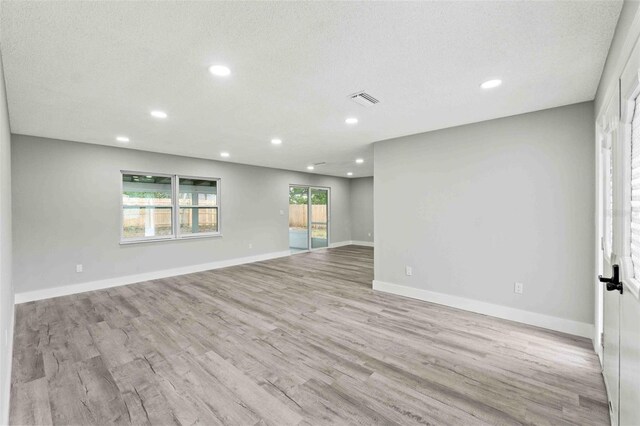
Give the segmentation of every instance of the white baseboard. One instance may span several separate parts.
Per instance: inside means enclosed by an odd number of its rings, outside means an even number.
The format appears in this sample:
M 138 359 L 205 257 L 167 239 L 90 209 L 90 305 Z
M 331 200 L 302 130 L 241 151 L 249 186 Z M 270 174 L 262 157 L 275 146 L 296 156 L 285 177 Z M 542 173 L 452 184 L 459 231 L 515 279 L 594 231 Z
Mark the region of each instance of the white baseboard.
M 591 339 L 593 335 L 593 324 L 585 323 L 508 307 L 442 293 L 396 284 L 374 280 L 373 285 L 374 290 L 421 300 L 500 318 L 579 336 Z
M 359 241 L 355 241 L 350 240 L 346 241 L 343 241 L 329 244 L 329 248 L 333 248 L 345 246 L 350 245 L 357 245 L 362 246 L 373 247 L 374 246 L 372 242 Z
M 14 299 L 16 304 L 62 296 L 114 287 L 175 276 L 238 265 L 272 259 L 291 255 L 291 250 L 269 253 L 253 256 L 232 259 L 208 263 L 131 275 L 68 285 L 39 290 L 16 293 Z M 372 243 L 353 241 L 349 240 L 330 244 L 330 248 L 340 247 L 350 245 L 367 245 Z
M 340 241 L 342 242 L 338 242 L 330 243 L 328 248 L 334 248 L 350 245 L 353 243 L 350 241 Z
M 355 241 L 351 241 L 351 242 L 352 245 L 356 245 L 370 247 L 374 247 L 374 243 L 373 242 L 361 241 L 353 240 Z
M 0 383 L 1 388 L 0 397 L 0 425 L 9 425 L 10 392 L 11 385 L 12 367 L 13 343 L 15 320 L 15 308 L 12 306 L 11 322 L 9 327 L 7 352 L 7 366 L 6 364 L 7 371 L 5 383 Z
M 96 290 L 114 287 L 147 281 L 215 269 L 267 260 L 291 255 L 289 250 L 285 251 L 269 253 L 202 264 L 131 275 L 62 286 L 39 290 L 16 293 L 15 298 L 16 304 L 62 296 Z

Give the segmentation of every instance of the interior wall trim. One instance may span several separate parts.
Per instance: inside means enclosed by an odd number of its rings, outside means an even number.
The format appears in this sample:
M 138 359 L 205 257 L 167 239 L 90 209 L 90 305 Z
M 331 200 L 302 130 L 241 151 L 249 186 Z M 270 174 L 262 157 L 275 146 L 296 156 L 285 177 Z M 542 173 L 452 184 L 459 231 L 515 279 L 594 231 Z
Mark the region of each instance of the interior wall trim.
M 8 331 L 8 358 L 6 366 L 7 367 L 6 382 L 4 383 L 0 383 L 0 393 L 2 400 L 0 406 L 3 410 L 0 414 L 0 424 L 5 425 L 9 424 L 10 391 L 11 389 L 13 350 L 14 331 L 15 323 L 15 310 L 12 306 L 11 321 Z
M 288 250 L 284 251 L 274 252 L 257 255 L 188 266 L 161 270 L 100 280 L 74 284 L 55 287 L 45 289 L 22 292 L 16 292 L 15 297 L 15 303 L 17 304 L 80 293 L 137 283 L 152 280 L 211 270 L 232 266 L 256 262 L 288 256 L 292 253 Z
M 526 324 L 592 339 L 594 325 L 563 318 L 550 316 L 523 310 L 447 294 L 382 281 L 373 280 L 373 290 L 384 292 L 443 305 L 468 311 Z
M 329 248 L 333 248 L 345 246 L 350 245 L 357 245 L 361 246 L 374 247 L 374 243 L 372 242 L 360 241 L 351 240 L 349 241 L 344 241 L 330 244 Z
M 152 280 L 217 269 L 232 266 L 256 262 L 288 256 L 292 253 L 288 250 L 225 260 L 189 266 L 111 278 L 107 279 L 54 287 L 45 289 L 22 292 L 15 293 L 15 304 L 17 304 L 97 290 L 142 282 Z M 373 247 L 373 243 L 360 241 L 351 241 L 349 240 L 330 244 L 331 248 L 349 245 L 357 245 Z
M 352 245 L 356 245 L 370 247 L 374 247 L 374 242 L 362 241 L 354 241 L 356 240 L 352 241 L 351 242 Z

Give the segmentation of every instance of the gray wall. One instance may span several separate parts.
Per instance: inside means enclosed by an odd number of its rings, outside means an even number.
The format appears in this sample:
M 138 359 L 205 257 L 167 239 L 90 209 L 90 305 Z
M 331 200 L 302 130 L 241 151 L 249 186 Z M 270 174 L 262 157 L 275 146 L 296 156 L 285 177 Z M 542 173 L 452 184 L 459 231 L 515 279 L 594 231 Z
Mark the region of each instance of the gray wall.
M 373 177 L 351 179 L 351 239 L 355 241 L 364 242 L 374 242 L 373 231 L 374 227 L 373 212 Z
M 594 225 L 594 149 L 593 103 L 589 102 L 380 142 L 374 145 L 375 188 L 374 193 L 375 231 L 375 280 L 443 293 L 582 322 L 593 323 L 593 296 L 592 289 Z M 514 294 L 514 282 L 524 282 L 524 295 Z M 405 276 L 405 265 L 413 266 L 413 276 Z
M 1 57 L 0 60 L 0 334 L 0 425 L 8 422 L 10 375 L 12 339 L 13 333 L 12 329 L 14 310 L 14 294 L 12 280 L 12 235 L 11 200 L 11 153 L 10 130 L 4 77 Z
M 18 135 L 12 135 L 14 240 L 14 278 L 16 293 L 91 281 L 288 250 L 288 184 L 308 184 L 331 187 L 331 243 L 350 240 L 350 184 L 348 179 L 316 175 L 206 160 Z M 119 242 L 120 230 L 120 169 L 137 171 L 220 177 L 222 197 L 221 221 L 223 237 L 154 242 L 121 246 Z M 76 273 L 75 264 L 84 264 L 84 272 Z

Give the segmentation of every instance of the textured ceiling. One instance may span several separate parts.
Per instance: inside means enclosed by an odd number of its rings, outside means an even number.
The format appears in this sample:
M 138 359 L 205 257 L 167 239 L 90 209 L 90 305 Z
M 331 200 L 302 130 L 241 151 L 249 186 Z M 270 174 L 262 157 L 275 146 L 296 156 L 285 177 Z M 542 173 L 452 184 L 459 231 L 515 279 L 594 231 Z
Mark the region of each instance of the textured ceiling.
M 327 162 L 314 172 L 342 176 L 349 170 L 357 177 L 373 174 L 372 143 L 379 140 L 574 103 L 593 99 L 621 6 L 621 1 L 523 2 L 111 2 L 56 2 L 2 1 L 0 32 L 12 131 L 16 133 L 215 159 L 223 149 L 232 153 L 227 161 L 304 171 L 309 163 Z M 367 109 L 347 99 L 348 94 L 364 89 L 382 102 Z M 208 74 L 208 67 L 215 62 L 228 65 L 233 74 L 224 80 Z M 478 85 L 489 78 L 500 78 L 505 82 L 498 88 L 484 92 Z M 162 122 L 148 116 L 151 109 L 165 110 L 170 117 Z M 346 116 L 357 116 L 361 122 L 353 127 L 344 124 Z M 115 141 L 117 135 L 127 135 L 132 141 L 125 145 Z M 365 164 L 357 166 L 352 162 L 357 157 L 365 157 Z M 272 137 L 282 138 L 282 146 L 270 144 Z

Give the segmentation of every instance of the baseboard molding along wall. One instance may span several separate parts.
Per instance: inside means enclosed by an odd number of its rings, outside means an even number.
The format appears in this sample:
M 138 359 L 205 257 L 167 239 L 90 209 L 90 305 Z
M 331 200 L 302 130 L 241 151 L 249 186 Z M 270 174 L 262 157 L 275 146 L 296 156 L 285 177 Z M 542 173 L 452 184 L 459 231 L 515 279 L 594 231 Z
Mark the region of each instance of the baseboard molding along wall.
M 356 245 L 370 247 L 374 247 L 374 243 L 372 242 L 360 241 L 351 240 L 349 241 L 345 241 L 333 243 L 329 244 L 329 248 L 333 248 L 345 246 L 350 245 Z
M 412 287 L 374 280 L 373 285 L 374 290 L 430 302 L 451 307 L 526 324 L 592 339 L 593 335 L 593 324 L 585 323 L 508 307 L 456 296 Z
M 0 425 L 9 425 L 9 418 L 10 396 L 12 371 L 14 330 L 15 324 L 15 309 L 12 309 L 11 321 L 10 323 L 8 337 L 8 346 L 7 350 L 9 355 L 7 365 L 7 373 L 5 383 L 1 383 L 0 396 L 2 399 L 2 411 L 0 414 Z
M 370 247 L 374 247 L 374 243 L 373 242 L 361 241 L 351 241 L 351 242 L 352 245 L 356 245 Z
M 292 253 L 288 250 L 284 251 L 268 253 L 264 254 L 195 265 L 125 276 L 68 285 L 33 291 L 21 292 L 15 294 L 15 303 L 18 304 L 33 301 L 103 289 L 163 278 L 216 269 L 266 260 L 288 256 Z
M 33 291 L 21 292 L 15 294 L 15 303 L 17 304 L 80 293 L 125 285 L 152 280 L 182 275 L 261 261 L 288 256 L 292 253 L 287 249 L 286 251 L 268 253 L 259 255 L 232 259 L 196 265 L 150 272 L 81 283 L 74 284 Z M 330 244 L 330 248 L 352 245 L 368 246 L 373 247 L 373 243 L 361 241 L 350 241 L 350 240 Z

